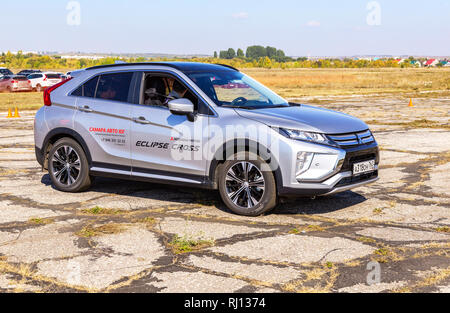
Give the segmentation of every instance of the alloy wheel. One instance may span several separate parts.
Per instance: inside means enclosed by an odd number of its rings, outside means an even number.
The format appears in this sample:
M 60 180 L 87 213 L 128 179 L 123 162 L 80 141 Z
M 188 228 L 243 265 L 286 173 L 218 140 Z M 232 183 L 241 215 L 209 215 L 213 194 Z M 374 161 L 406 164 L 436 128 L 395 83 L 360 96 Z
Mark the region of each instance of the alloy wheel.
M 77 180 L 80 175 L 81 163 L 80 158 L 76 151 L 70 146 L 64 145 L 57 149 L 54 153 L 51 160 L 52 171 L 55 179 L 61 184 L 69 186 L 74 184 Z
M 265 182 L 262 172 L 253 164 L 245 161 L 234 164 L 227 172 L 225 185 L 226 187 L 226 192 L 230 200 L 236 205 L 242 208 L 249 209 L 253 208 L 259 204 L 264 196 L 265 188 Z

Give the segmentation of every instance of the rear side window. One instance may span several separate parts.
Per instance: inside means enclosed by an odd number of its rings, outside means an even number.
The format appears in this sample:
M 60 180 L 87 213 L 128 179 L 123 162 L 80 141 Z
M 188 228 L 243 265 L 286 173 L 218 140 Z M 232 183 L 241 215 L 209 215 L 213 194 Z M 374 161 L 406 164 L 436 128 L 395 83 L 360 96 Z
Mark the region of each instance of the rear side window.
M 95 95 L 97 84 L 99 77 L 100 76 L 97 76 L 77 88 L 72 94 L 74 96 L 85 97 L 89 97 L 93 98 Z
M 130 71 L 129 73 L 119 73 L 107 74 L 101 75 L 98 84 L 95 98 L 124 102 L 127 102 L 131 83 L 133 75 Z
M 125 73 L 121 73 L 105 74 L 97 76 L 80 86 L 72 93 L 73 96 L 84 97 L 89 97 L 93 98 L 117 101 L 122 102 L 128 102 L 130 88 L 133 76 L 133 72 L 129 72 Z

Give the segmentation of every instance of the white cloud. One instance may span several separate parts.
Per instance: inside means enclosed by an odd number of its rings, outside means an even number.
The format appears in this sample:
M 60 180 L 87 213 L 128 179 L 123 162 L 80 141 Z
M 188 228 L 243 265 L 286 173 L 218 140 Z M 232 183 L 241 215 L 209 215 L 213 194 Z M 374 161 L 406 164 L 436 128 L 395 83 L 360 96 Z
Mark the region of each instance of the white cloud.
M 233 18 L 238 19 L 247 19 L 249 16 L 250 15 L 246 12 L 237 12 L 239 13 L 235 13 L 231 16 L 233 16 Z
M 322 24 L 318 21 L 314 20 L 310 21 L 306 24 L 306 26 L 311 27 L 320 27 L 321 25 Z

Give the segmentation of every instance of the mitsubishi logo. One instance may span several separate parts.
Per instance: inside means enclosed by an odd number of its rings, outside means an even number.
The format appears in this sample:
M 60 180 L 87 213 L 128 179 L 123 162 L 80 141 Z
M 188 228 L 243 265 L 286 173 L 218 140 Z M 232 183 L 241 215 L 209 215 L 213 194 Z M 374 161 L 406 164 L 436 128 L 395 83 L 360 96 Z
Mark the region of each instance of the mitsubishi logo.
M 363 144 L 362 139 L 360 136 L 360 134 L 356 134 L 357 140 L 358 140 L 358 144 L 361 144 L 359 145 Z

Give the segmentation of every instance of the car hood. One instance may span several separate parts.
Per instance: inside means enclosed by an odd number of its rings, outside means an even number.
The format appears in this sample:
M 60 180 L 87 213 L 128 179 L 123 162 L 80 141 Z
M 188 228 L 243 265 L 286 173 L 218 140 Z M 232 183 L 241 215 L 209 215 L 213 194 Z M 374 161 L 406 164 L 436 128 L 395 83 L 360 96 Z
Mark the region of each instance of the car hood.
M 335 134 L 357 132 L 363 131 L 369 128 L 364 122 L 359 119 L 346 114 L 326 109 L 305 105 L 294 106 L 283 108 L 273 108 L 253 110 L 235 109 L 236 113 L 245 118 L 251 119 L 265 124 L 272 127 L 295 129 L 306 131 L 330 134 Z

